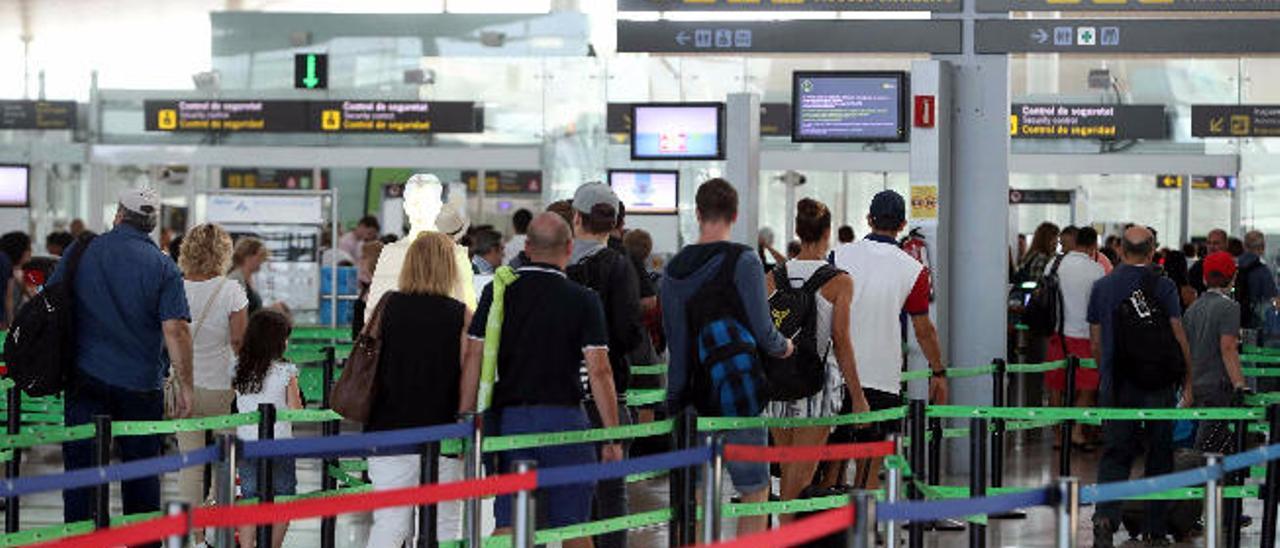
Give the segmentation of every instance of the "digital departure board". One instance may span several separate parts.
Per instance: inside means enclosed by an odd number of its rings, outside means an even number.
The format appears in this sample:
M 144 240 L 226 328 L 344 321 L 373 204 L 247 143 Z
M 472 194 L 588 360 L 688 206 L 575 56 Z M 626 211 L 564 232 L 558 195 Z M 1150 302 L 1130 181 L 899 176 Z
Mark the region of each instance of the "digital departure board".
M 1010 123 L 1010 134 L 1013 138 L 1036 139 L 1097 139 L 1104 140 L 1165 139 L 1168 135 L 1168 125 L 1164 105 L 1042 104 L 1015 104 L 1011 106 Z
M 732 12 L 761 11 L 947 11 L 960 11 L 961 0 L 617 0 L 617 7 L 619 12 L 650 11 L 709 11 Z
M 789 136 L 791 129 L 791 109 L 789 103 L 779 103 L 768 102 L 760 104 L 760 136 Z M 619 103 L 609 102 L 606 108 L 606 132 L 613 135 L 624 134 L 629 134 L 631 130 L 631 113 L 632 103 Z
M 0 164 L 0 207 L 27 207 L 29 203 L 29 192 L 30 168 L 26 165 L 8 165 Z
M 618 170 L 608 171 L 608 183 L 625 206 L 628 214 L 674 214 L 678 213 L 679 179 L 679 172 L 674 170 Z
M 904 72 L 794 72 L 793 77 L 792 114 L 793 122 L 791 136 L 793 142 L 869 142 L 902 141 L 906 139 L 906 112 L 907 78 Z
M 654 103 L 654 104 L 632 104 L 631 156 L 633 160 L 715 160 L 724 158 L 724 105 L 720 103 Z
M 1280 104 L 1276 105 L 1192 105 L 1192 136 L 1199 137 L 1280 137 Z
M 188 132 L 217 132 L 382 133 L 478 133 L 483 131 L 483 112 L 473 102 L 423 101 L 374 101 L 358 100 L 336 101 L 262 100 L 149 100 L 144 103 L 147 131 Z
M 0 100 L 0 130 L 61 130 L 76 129 L 76 103 L 71 101 Z
M 541 194 L 543 175 L 540 170 L 486 170 L 485 175 L 485 192 L 489 194 Z M 461 179 L 467 186 L 468 192 L 476 192 L 479 178 L 478 172 L 473 170 L 463 170 L 461 174 Z
M 221 172 L 221 187 L 228 189 L 269 189 L 312 190 L 328 188 L 329 173 L 327 169 L 321 170 L 320 181 L 315 181 L 315 172 L 310 169 L 241 168 L 237 167 L 222 167 Z

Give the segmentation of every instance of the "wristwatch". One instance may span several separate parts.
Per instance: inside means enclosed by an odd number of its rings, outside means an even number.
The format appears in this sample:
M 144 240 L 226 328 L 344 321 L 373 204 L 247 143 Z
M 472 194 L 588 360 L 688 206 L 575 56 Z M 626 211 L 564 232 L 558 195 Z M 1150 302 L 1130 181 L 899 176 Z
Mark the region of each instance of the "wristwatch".
M 934 378 L 946 378 L 946 369 L 935 369 L 931 371 L 931 376 Z

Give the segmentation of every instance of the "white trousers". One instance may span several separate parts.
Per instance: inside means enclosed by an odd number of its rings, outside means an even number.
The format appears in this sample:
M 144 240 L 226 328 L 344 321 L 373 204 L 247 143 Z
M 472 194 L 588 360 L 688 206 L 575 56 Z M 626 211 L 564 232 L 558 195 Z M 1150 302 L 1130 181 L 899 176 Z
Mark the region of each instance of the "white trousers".
M 367 543 L 367 548 L 399 548 L 415 534 L 415 507 L 387 507 L 373 512 L 373 521 Z M 420 457 L 416 455 L 398 455 L 383 457 L 369 457 L 368 462 L 368 474 L 376 491 L 418 486 L 420 482 Z M 462 501 L 450 501 L 437 504 L 437 516 L 438 538 L 442 540 L 462 539 L 463 505 Z M 438 476 L 440 483 L 460 481 L 465 477 L 463 460 L 440 457 Z

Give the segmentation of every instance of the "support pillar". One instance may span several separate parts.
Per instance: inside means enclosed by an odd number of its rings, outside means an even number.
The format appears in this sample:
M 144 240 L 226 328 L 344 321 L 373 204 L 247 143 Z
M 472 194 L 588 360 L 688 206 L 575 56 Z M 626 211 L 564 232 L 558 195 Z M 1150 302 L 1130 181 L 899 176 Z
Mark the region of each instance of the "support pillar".
M 725 178 L 739 193 L 738 219 L 732 231 L 732 241 L 755 247 L 757 243 L 759 208 L 760 146 L 759 125 L 760 100 L 758 95 L 750 93 L 732 93 L 727 96 L 725 136 L 726 155 Z M 782 239 L 783 246 L 788 240 Z

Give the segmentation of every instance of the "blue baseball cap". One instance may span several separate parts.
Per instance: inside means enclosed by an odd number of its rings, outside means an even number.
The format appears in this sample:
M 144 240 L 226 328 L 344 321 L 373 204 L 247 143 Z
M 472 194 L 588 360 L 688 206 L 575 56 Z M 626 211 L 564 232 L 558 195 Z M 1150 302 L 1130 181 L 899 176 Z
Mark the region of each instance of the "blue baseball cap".
M 904 197 L 892 190 L 884 190 L 874 196 L 869 209 L 869 215 L 878 222 L 900 224 L 906 222 L 906 209 Z

